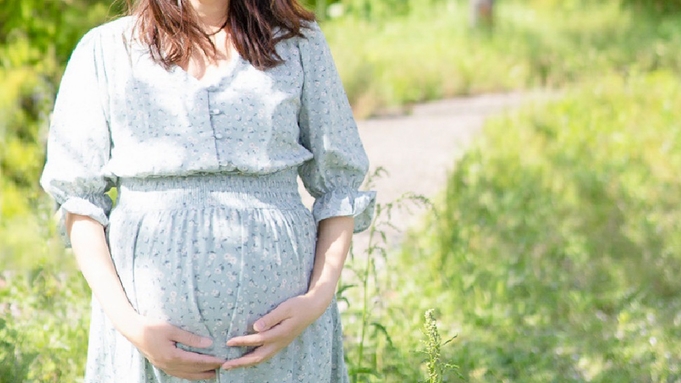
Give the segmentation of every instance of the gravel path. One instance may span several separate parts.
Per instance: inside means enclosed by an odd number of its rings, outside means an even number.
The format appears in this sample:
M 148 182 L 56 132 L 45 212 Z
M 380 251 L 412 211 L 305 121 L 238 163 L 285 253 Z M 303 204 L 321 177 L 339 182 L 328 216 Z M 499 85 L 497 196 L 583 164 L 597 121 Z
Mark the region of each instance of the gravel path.
M 382 166 L 389 174 L 376 180 L 373 189 L 378 191 L 378 203 L 385 203 L 393 201 L 405 193 L 410 192 L 431 198 L 436 196 L 445 186 L 447 175 L 453 168 L 456 159 L 481 129 L 486 118 L 517 106 L 536 95 L 517 93 L 492 94 L 463 98 L 458 98 L 417 105 L 408 116 L 371 119 L 358 122 L 361 137 L 370 160 L 372 170 Z M 418 223 L 424 209 L 417 209 L 411 212 L 396 212 L 391 221 L 399 229 L 388 232 L 388 247 L 398 247 L 401 237 L 400 232 Z M 369 233 L 365 232 L 354 236 L 355 253 L 360 254 L 366 247 Z M 303 192 L 306 205 L 310 206 L 313 199 Z

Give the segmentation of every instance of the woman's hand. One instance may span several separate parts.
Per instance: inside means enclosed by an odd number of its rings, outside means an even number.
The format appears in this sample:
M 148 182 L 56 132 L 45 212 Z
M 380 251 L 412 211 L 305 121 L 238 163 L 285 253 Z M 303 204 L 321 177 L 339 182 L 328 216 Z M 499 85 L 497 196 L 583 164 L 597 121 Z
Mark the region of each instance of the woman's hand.
M 223 369 L 254 366 L 269 359 L 291 343 L 297 337 L 312 323 L 321 316 L 330 303 L 331 298 L 325 299 L 307 294 L 294 297 L 283 302 L 272 311 L 255 322 L 253 326 L 257 333 L 230 339 L 226 345 L 232 347 L 257 347 L 253 351 L 239 358 L 228 361 L 222 365 Z
M 211 346 L 212 340 L 190 333 L 163 321 L 153 320 L 139 316 L 131 327 L 131 330 L 124 334 L 153 365 L 170 375 L 184 379 L 195 380 L 210 379 L 215 377 L 216 371 L 226 360 L 215 357 L 186 351 L 176 347 L 176 343 L 198 348 L 206 348 Z
M 337 284 L 350 244 L 354 222 L 352 217 L 339 216 L 321 220 L 318 226 L 315 260 L 307 293 L 284 301 L 271 312 L 255 322 L 254 330 L 258 333 L 234 338 L 228 341 L 227 345 L 231 347 L 241 346 L 257 348 L 253 351 L 241 357 L 227 362 L 222 365 L 222 369 L 253 366 L 269 359 L 288 345 L 312 323 L 322 315 L 331 302 L 335 294 Z
M 169 374 L 180 378 L 197 380 L 215 377 L 216 371 L 226 360 L 214 357 L 177 349 L 176 343 L 198 348 L 205 348 L 211 345 L 213 341 L 182 330 L 163 321 L 154 321 L 139 315 L 130 304 L 119 279 L 110 254 L 102 225 L 88 216 L 67 213 L 65 219 L 66 226 L 79 267 L 106 314 L 118 331 L 122 334 L 155 366 Z

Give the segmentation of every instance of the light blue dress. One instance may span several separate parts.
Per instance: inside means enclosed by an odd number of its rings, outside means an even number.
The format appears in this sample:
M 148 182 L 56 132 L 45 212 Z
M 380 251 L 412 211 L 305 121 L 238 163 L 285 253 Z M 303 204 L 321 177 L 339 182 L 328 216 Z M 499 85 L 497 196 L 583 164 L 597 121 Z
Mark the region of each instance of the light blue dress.
M 104 226 L 112 257 L 130 303 L 144 316 L 166 320 L 184 329 L 214 339 L 213 347 L 200 351 L 231 360 L 250 350 L 225 346 L 227 339 L 251 333 L 253 322 L 285 300 L 306 292 L 313 264 L 317 222 L 332 216 L 355 216 L 355 232 L 366 229 L 372 219 L 375 194 L 358 190 L 369 167 L 352 114 L 323 34 L 314 22 L 304 31 L 305 37 L 281 41 L 276 49 L 286 63 L 261 72 L 239 56 L 212 82 L 199 81 L 177 66 L 167 70 L 152 61 L 147 49 L 134 39 L 134 18 L 126 17 L 98 27 L 84 35 L 70 59 L 59 90 L 48 137 L 47 159 L 40 183 L 64 211 L 90 216 Z M 335 301 L 315 323 L 272 359 L 256 367 L 219 372 L 216 382 L 243 383 L 314 383 L 347 381 L 338 311 Z M 85 382 L 90 383 L 184 382 L 153 367 L 124 337 L 117 333 L 94 299 Z M 316 199 L 312 212 L 303 206 L 297 190 L 297 175 Z M 119 191 L 114 209 L 106 192 L 115 185 Z

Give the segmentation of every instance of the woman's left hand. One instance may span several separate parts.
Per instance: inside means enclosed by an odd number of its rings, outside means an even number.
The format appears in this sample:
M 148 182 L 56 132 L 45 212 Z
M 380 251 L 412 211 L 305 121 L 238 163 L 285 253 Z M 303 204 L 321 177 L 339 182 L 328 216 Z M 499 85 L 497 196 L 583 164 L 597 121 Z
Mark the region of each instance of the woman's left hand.
M 227 342 L 227 346 L 234 347 L 256 347 L 253 351 L 239 358 L 228 361 L 222 365 L 222 369 L 229 369 L 253 366 L 266 361 L 287 346 L 311 324 L 322 315 L 332 300 L 306 294 L 294 297 L 283 302 L 272 311 L 255 322 L 253 326 L 256 333 L 249 335 L 232 338 Z
M 352 216 L 339 216 L 321 220 L 318 227 L 315 260 L 307 293 L 287 300 L 282 303 L 269 313 L 256 321 L 253 326 L 256 333 L 231 339 L 227 342 L 227 346 L 235 346 L 256 347 L 253 351 L 239 358 L 228 361 L 222 365 L 222 369 L 253 366 L 266 361 L 287 346 L 312 323 L 321 316 L 328 307 L 334 297 L 338 280 L 349 248 L 353 230 L 354 220 Z

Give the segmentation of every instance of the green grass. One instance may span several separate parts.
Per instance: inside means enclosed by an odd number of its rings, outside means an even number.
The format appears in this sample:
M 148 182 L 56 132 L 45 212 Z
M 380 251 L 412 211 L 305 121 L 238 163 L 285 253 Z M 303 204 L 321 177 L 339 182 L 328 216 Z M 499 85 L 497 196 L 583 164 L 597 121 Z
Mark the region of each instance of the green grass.
M 540 87 L 557 88 L 583 81 L 596 79 L 609 73 L 626 73 L 633 70 L 645 72 L 664 68 L 681 73 L 681 51 L 677 48 L 681 43 L 680 16 L 649 15 L 619 6 L 616 2 L 592 2 L 502 1 L 497 6 L 497 22 L 493 32 L 471 31 L 468 25 L 466 2 L 440 3 L 436 6 L 419 7 L 409 14 L 371 22 L 353 16 L 328 21 L 322 26 L 329 40 L 348 94 L 358 116 L 366 116 L 386 108 L 392 108 L 416 102 L 460 95 Z
M 89 290 L 84 280 L 80 277 L 71 263 L 67 267 L 51 265 L 40 266 L 35 264 L 32 270 L 26 273 L 3 271 L 0 275 L 0 362 L 0 382 L 5 383 L 32 382 L 82 382 L 84 364 L 87 346 L 87 337 L 89 322 Z
M 386 312 L 401 315 L 384 324 L 390 333 L 411 333 L 416 327 L 412 317 L 427 307 L 437 307 L 441 318 L 460 336 L 444 353 L 444 360 L 457 364 L 468 382 L 669 382 L 681 380 L 681 279 L 677 278 L 681 265 L 681 177 L 681 110 L 681 82 L 677 75 L 663 72 L 624 78 L 613 74 L 595 84 L 583 85 L 554 104 L 530 106 L 488 124 L 480 141 L 465 155 L 450 178 L 436 218 L 423 230 L 412 236 L 392 274 L 409 276 L 396 283 L 402 287 Z M 398 347 L 410 349 L 414 343 L 405 342 Z

